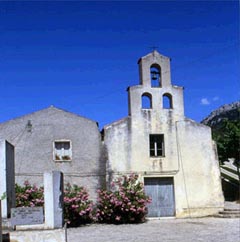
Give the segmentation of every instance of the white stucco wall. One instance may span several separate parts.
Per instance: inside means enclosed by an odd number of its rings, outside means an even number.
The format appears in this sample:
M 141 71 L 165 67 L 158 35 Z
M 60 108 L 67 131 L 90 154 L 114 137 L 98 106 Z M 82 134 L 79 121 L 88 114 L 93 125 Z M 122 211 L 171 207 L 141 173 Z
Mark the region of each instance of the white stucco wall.
M 187 120 L 177 123 L 179 145 L 180 171 L 176 178 L 177 184 L 181 184 L 181 180 L 184 184 L 180 190 L 176 187 L 176 196 L 180 198 L 176 200 L 177 216 L 184 216 L 190 212 L 190 216 L 197 216 L 217 213 L 218 210 L 222 210 L 224 201 L 221 187 L 220 170 L 215 147 L 211 137 L 211 132 L 210 128 L 192 121 L 193 120 Z M 185 203 L 183 196 L 181 196 L 183 190 L 185 190 Z
M 129 117 L 118 122 L 115 122 L 104 127 L 105 134 L 104 141 L 108 151 L 108 171 L 116 175 L 134 172 L 138 173 L 143 182 L 145 177 L 172 177 L 174 181 L 175 205 L 176 217 L 199 216 L 203 216 L 216 213 L 223 208 L 223 198 L 221 186 L 219 167 L 215 149 L 212 141 L 210 128 L 185 118 L 184 114 L 183 93 L 183 88 L 171 85 L 170 73 L 162 76 L 162 87 L 151 87 L 149 71 L 151 64 L 158 63 L 161 67 L 163 73 L 170 72 L 169 59 L 162 56 L 154 52 L 140 59 L 139 63 L 140 75 L 140 85 L 134 86 L 129 88 Z M 164 134 L 165 155 L 162 157 L 150 157 L 149 150 L 149 134 Z M 142 94 L 148 92 L 152 97 L 152 108 L 148 109 L 142 109 L 141 99 Z M 164 109 L 162 97 L 164 93 L 169 93 L 172 97 L 173 107 L 168 109 Z

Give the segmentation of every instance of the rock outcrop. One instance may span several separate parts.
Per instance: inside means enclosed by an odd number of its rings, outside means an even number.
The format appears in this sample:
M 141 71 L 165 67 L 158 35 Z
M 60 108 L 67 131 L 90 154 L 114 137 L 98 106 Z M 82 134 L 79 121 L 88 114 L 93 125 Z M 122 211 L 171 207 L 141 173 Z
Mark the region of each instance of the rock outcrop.
M 211 114 L 200 122 L 202 123 L 209 126 L 213 128 L 217 128 L 217 126 L 219 126 L 224 119 L 231 120 L 240 120 L 240 101 L 237 101 L 230 104 L 226 104 L 222 106 L 216 110 L 210 113 Z

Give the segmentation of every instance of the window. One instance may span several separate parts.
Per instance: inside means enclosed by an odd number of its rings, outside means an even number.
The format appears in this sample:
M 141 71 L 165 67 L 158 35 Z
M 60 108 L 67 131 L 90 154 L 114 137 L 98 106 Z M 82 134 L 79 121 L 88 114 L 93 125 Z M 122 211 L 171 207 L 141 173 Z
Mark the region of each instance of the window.
M 150 134 L 149 138 L 150 152 L 150 157 L 155 157 L 164 156 L 164 135 L 162 134 Z
M 54 141 L 54 153 L 53 151 L 54 158 L 52 158 L 56 161 L 71 161 L 72 159 L 72 152 L 71 141 L 65 140 Z
M 167 93 L 166 92 L 163 96 L 163 108 L 166 109 L 172 109 L 173 107 L 172 101 L 172 97 L 171 94 Z
M 143 93 L 145 94 L 142 94 L 142 109 L 151 109 L 152 107 L 152 98 L 151 94 L 147 93 Z
M 152 64 L 150 68 L 151 82 L 151 86 L 154 87 L 161 87 L 161 69 L 159 65 L 157 64 L 153 64 L 153 66 Z

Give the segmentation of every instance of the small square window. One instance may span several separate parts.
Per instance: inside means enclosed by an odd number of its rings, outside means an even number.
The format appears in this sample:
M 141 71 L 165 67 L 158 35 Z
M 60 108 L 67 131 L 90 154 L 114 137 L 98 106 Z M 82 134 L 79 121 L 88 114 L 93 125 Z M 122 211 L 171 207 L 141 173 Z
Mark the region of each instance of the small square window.
M 149 145 L 150 157 L 160 157 L 164 156 L 164 135 L 162 134 L 150 134 L 149 139 Z
M 56 161 L 71 161 L 72 159 L 72 150 L 71 141 L 65 140 L 61 140 L 57 141 L 54 141 L 54 146 L 53 159 Z

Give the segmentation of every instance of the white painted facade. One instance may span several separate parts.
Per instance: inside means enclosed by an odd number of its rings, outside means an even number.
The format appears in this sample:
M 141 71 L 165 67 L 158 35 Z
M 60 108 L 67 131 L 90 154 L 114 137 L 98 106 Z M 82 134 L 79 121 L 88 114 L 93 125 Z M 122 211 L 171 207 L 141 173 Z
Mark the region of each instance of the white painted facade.
M 133 172 L 138 173 L 143 182 L 148 178 L 167 178 L 172 179 L 174 216 L 179 217 L 202 216 L 214 214 L 223 209 L 223 198 L 221 186 L 220 173 L 217 155 L 215 146 L 211 136 L 211 129 L 205 125 L 199 124 L 189 119 L 184 116 L 183 91 L 183 87 L 178 87 L 171 84 L 170 67 L 170 59 L 155 51 L 139 59 L 140 84 L 139 85 L 128 88 L 129 97 L 129 117 L 108 125 L 104 126 L 104 143 L 108 154 L 107 161 L 107 165 L 108 183 L 117 175 Z M 159 136 L 164 138 L 161 154 L 151 154 L 150 149 L 154 149 L 159 145 L 151 141 L 150 135 Z M 157 72 L 158 86 L 152 86 L 153 80 L 151 77 L 151 71 L 153 76 Z M 145 97 L 149 103 L 146 109 L 144 102 Z M 168 103 L 166 105 L 163 98 L 166 98 Z

